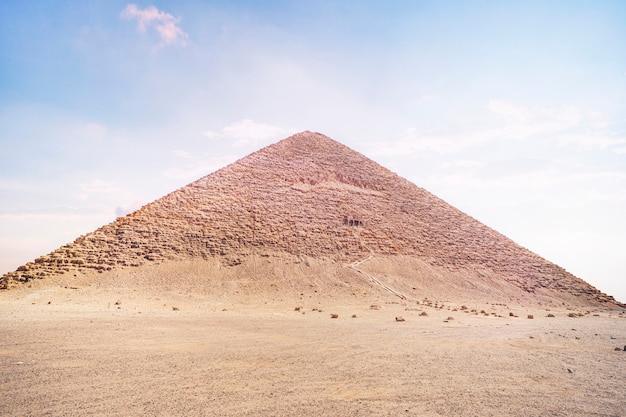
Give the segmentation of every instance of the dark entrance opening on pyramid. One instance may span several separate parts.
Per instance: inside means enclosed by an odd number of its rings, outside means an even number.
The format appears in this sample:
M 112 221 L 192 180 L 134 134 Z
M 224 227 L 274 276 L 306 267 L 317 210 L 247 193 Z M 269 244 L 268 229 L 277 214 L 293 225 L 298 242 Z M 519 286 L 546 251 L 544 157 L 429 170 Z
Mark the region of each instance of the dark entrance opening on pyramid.
M 360 220 L 355 219 L 345 216 L 344 219 L 343 224 L 346 225 L 354 227 L 361 227 L 363 226 L 363 222 Z

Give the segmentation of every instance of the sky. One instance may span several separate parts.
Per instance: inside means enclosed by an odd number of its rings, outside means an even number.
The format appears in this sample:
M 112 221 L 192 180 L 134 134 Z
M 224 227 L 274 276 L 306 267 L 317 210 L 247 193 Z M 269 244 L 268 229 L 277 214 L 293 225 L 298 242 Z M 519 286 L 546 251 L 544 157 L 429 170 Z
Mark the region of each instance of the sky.
M 209 1 L 193 0 L 132 2 L 112 0 L 56 1 L 7 0 L 0 2 L 0 274 L 12 270 L 264 146 L 303 130 L 319 131 L 351 147 L 621 301 L 626 302 L 626 4 L 622 1 L 313 1 Z

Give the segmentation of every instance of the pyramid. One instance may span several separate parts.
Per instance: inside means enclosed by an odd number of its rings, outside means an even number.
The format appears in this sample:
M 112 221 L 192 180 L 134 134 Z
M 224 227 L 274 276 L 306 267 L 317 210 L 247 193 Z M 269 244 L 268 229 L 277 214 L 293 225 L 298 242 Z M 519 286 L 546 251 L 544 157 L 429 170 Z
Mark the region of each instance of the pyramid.
M 529 295 L 549 292 L 554 297 L 591 305 L 623 306 L 612 298 L 554 264 L 546 260 L 359 153 L 319 133 L 305 131 L 266 147 L 141 208 L 3 276 L 0 285 L 4 289 L 30 281 L 56 275 L 90 270 L 105 273 L 122 268 L 138 268 L 152 264 L 190 260 L 213 260 L 228 268 L 235 268 L 251 257 L 269 257 L 279 254 L 311 258 L 349 266 L 368 259 L 410 259 L 427 266 L 434 285 L 454 285 L 457 277 L 464 277 L 466 287 L 483 287 L 474 290 L 489 292 L 489 282 L 506 285 Z M 419 271 L 410 269 L 400 277 L 408 281 L 419 278 Z

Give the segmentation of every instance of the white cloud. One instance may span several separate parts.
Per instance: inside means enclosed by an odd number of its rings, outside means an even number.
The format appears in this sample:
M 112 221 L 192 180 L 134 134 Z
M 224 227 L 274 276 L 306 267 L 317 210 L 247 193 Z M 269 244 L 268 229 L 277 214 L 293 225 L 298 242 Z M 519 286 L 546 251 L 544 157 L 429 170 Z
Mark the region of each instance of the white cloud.
M 207 131 L 204 135 L 211 139 L 220 138 L 234 139 L 233 147 L 253 146 L 257 146 L 261 143 L 269 141 L 287 133 L 287 131 L 279 127 L 258 123 L 248 119 L 243 119 L 224 127 L 219 132 Z
M 137 19 L 137 30 L 141 33 L 145 33 L 148 27 L 152 27 L 158 34 L 164 45 L 175 45 L 186 46 L 186 41 L 188 36 L 178 25 L 181 19 L 158 9 L 154 6 L 150 6 L 144 9 L 140 9 L 134 4 L 128 4 L 121 14 L 121 17 L 130 20 Z

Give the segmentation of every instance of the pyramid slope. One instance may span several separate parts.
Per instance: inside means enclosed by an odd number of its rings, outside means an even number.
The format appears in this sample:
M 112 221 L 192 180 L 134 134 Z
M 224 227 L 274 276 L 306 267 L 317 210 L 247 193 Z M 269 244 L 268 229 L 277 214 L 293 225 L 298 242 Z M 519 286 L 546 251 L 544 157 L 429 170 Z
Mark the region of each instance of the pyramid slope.
M 79 269 L 103 271 L 161 261 L 218 258 L 227 266 L 239 265 L 249 255 L 266 256 L 279 252 L 325 259 L 338 262 L 354 262 L 370 256 L 415 256 L 431 265 L 454 272 L 486 270 L 530 294 L 544 288 L 584 299 L 592 303 L 616 304 L 615 300 L 559 267 L 524 248 L 436 197 L 353 150 L 319 133 L 301 132 L 249 155 L 85 236 L 2 277 L 3 286 Z

